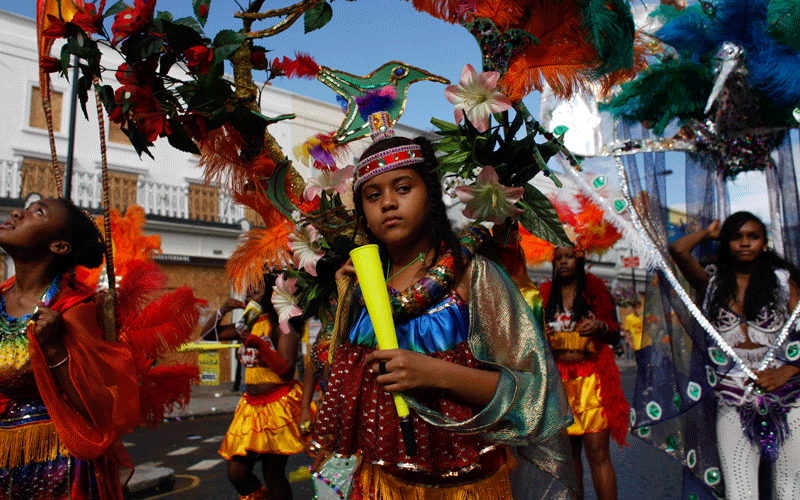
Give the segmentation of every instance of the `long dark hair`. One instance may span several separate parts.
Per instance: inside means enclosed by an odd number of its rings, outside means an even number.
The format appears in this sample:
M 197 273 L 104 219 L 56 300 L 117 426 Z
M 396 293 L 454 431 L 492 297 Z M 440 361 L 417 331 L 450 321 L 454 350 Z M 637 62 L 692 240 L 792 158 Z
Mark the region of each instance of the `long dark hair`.
M 590 307 L 584 295 L 586 287 L 585 257 L 576 257 L 576 267 L 575 272 L 576 288 L 571 317 L 574 323 L 585 317 L 588 317 Z M 564 279 L 557 273 L 554 260 L 551 280 L 552 284 L 551 290 L 548 301 L 544 311 L 545 322 L 552 322 L 559 311 L 563 311 L 563 299 L 562 290 Z
M 785 269 L 789 271 L 791 278 L 796 284 L 800 284 L 800 273 L 795 266 L 780 257 L 772 250 L 766 248 L 755 261 L 751 273 L 751 278 L 745 291 L 743 310 L 745 319 L 749 321 L 755 320 L 762 309 L 776 302 L 779 291 L 779 283 L 774 269 Z M 762 221 L 750 212 L 742 211 L 733 214 L 726 219 L 720 230 L 720 241 L 717 256 L 717 263 L 716 286 L 709 303 L 709 317 L 716 318 L 720 308 L 725 308 L 732 297 L 735 297 L 737 283 L 734 271 L 734 261 L 730 249 L 730 244 L 738 235 L 739 229 L 748 222 L 755 222 L 760 227 L 766 242 L 767 238 L 766 228 Z
M 431 240 L 433 244 L 434 254 L 433 263 L 437 262 L 441 255 L 443 245 L 451 250 L 454 257 L 456 273 L 459 277 L 464 267 L 463 257 L 460 250 L 460 243 L 450 224 L 443 198 L 443 192 L 441 183 L 436 172 L 439 166 L 431 143 L 423 137 L 412 139 L 396 136 L 376 142 L 366 149 L 359 160 L 388 149 L 404 145 L 417 144 L 421 148 L 424 162 L 410 165 L 423 180 L 427 193 L 431 231 Z M 365 231 L 371 243 L 375 243 L 379 245 L 382 255 L 386 256 L 386 249 L 382 242 L 375 237 L 366 225 L 361 194 L 362 186 L 359 186 L 354 193 L 355 210 L 357 226 Z

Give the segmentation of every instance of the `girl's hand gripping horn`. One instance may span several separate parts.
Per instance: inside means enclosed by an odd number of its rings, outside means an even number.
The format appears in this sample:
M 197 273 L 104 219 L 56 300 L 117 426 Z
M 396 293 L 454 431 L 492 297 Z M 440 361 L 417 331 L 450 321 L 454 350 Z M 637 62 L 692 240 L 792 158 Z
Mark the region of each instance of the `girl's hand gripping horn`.
M 392 315 L 388 292 L 377 245 L 371 244 L 355 248 L 350 252 L 366 307 L 373 325 L 379 349 L 398 349 L 398 343 Z M 408 406 L 400 393 L 395 392 L 393 396 L 400 422 L 406 453 L 409 457 L 416 455 L 416 446 L 413 429 L 413 425 Z

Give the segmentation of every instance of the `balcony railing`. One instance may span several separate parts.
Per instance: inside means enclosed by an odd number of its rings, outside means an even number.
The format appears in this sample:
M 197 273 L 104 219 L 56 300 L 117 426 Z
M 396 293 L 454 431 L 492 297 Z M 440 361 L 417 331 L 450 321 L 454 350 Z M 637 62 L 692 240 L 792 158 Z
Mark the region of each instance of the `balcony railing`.
M 174 185 L 139 179 L 137 183 L 137 191 L 136 200 L 147 215 L 156 215 L 178 219 L 191 220 L 189 209 L 190 188 L 188 184 Z M 102 208 L 102 193 L 101 174 L 97 172 L 74 171 L 72 175 L 72 199 L 80 207 L 95 209 Z M 0 197 L 21 198 L 21 177 L 22 159 L 17 160 L 0 160 Z M 238 224 L 245 216 L 244 207 L 234 203 L 230 196 L 220 191 L 217 218 L 219 223 Z

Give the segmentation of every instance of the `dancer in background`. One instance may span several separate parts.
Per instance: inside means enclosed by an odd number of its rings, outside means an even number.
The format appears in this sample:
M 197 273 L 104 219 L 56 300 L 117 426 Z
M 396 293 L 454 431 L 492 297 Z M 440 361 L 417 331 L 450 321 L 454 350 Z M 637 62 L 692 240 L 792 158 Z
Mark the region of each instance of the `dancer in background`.
M 14 262 L 16 274 L 0 287 L 0 325 L 2 329 L 0 365 L 0 463 L 0 490 L 4 499 L 122 499 L 120 468 L 131 468 L 132 463 L 119 438 L 141 423 L 138 394 L 139 386 L 131 352 L 124 343 L 106 341 L 98 321 L 98 310 L 94 292 L 73 279 L 70 273 L 78 264 L 94 269 L 102 263 L 104 247 L 99 232 L 91 220 L 70 201 L 62 199 L 44 199 L 33 203 L 23 210 L 13 210 L 10 219 L 0 226 L 0 245 Z
M 620 339 L 620 330 L 616 318 L 615 304 L 609 290 L 599 278 L 585 271 L 584 251 L 575 248 L 555 247 L 553 257 L 553 280 L 543 284 L 540 289 L 544 302 L 545 330 L 561 375 L 576 421 L 568 428 L 580 496 L 583 497 L 583 467 L 580 452 L 585 448 L 597 497 L 601 500 L 615 500 L 617 496 L 616 476 L 610 459 L 609 440 L 612 435 L 620 446 L 624 445 L 628 426 L 629 407 L 622 390 L 620 376 L 610 345 L 616 345 Z
M 571 419 L 554 363 L 541 332 L 541 326 L 509 277 L 491 262 L 475 253 L 489 233 L 479 226 L 470 226 L 458 239 L 450 228 L 436 172 L 438 164 L 430 143 L 422 137 L 413 140 L 385 132 L 392 121 L 375 114 L 370 121 L 375 143 L 363 153 L 355 172 L 355 198 L 357 219 L 381 250 L 391 292 L 399 349 L 377 350 L 372 322 L 360 299 L 360 288 L 344 285 L 341 290 L 330 372 L 325 395 L 314 423 L 313 438 L 324 454 L 361 457 L 361 466 L 354 472 L 356 496 L 380 500 L 394 498 L 461 498 L 510 499 L 516 482 L 510 478 L 509 449 L 504 443 L 529 444 L 556 438 Z M 417 455 L 407 457 L 391 393 L 402 391 L 411 404 Z M 516 471 L 520 480 L 531 481 L 529 461 L 519 456 Z M 336 274 L 337 280 L 351 281 L 354 271 L 349 261 Z M 499 317 L 516 319 L 497 328 Z
M 299 425 L 302 384 L 293 379 L 298 353 L 298 335 L 291 323 L 285 331 L 280 328 L 278 318 L 271 301 L 276 272 L 265 275 L 263 286 L 247 294 L 247 304 L 230 298 L 205 325 L 202 338 L 224 340 L 241 340 L 244 345 L 238 352 L 245 367 L 246 390 L 237 407 L 231 424 L 218 453 L 228 460 L 228 477 L 242 499 L 290 500 L 293 496 L 285 472 L 288 456 L 304 450 L 300 436 Z M 231 309 L 248 307 L 241 321 L 236 324 L 218 324 Z M 259 459 L 262 463 L 262 469 L 265 485 L 261 484 L 253 469 Z M 262 311 L 254 316 L 255 322 L 250 321 L 250 301 L 259 304 Z
M 753 370 L 757 370 L 769 347 L 774 343 L 800 296 L 800 275 L 795 267 L 779 257 L 768 248 L 765 225 L 750 212 L 737 212 L 728 217 L 722 226 L 717 220 L 704 229 L 680 238 L 670 246 L 670 254 L 690 284 L 704 300 L 704 313 L 726 342 Z M 772 462 L 772 499 L 787 500 L 800 497 L 800 473 L 797 466 L 797 458 L 800 451 L 800 376 L 800 352 L 796 333 L 792 333 L 786 344 L 777 349 L 774 361 L 752 381 L 740 369 L 724 362 L 708 363 L 716 368 L 718 380 L 715 390 L 718 400 L 716 419 L 717 446 L 725 485 L 725 497 L 729 500 L 758 498 L 758 477 L 759 463 L 762 458 Z M 710 277 L 691 252 L 700 242 L 719 238 L 715 275 Z M 755 384 L 755 389 L 748 391 L 750 384 Z

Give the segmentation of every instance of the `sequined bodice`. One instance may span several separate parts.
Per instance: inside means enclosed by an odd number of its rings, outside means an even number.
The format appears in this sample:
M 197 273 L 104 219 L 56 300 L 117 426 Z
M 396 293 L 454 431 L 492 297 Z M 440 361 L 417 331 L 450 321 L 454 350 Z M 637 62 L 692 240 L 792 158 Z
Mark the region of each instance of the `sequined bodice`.
M 9 397 L 14 398 L 26 397 L 37 394 L 35 381 L 29 358 L 28 343 L 26 332 L 26 326 L 29 316 L 21 318 L 14 318 L 6 314 L 4 301 L 0 310 L 0 392 Z
M 453 350 L 458 343 L 467 340 L 468 334 L 468 305 L 457 295 L 449 294 L 444 299 L 421 314 L 406 321 L 395 324 L 399 348 L 427 354 L 436 352 Z M 349 339 L 351 343 L 371 347 L 377 347 L 373 326 L 365 307 L 363 308 L 351 331 Z
M 770 346 L 774 343 L 783 327 L 788 316 L 787 310 L 789 295 L 789 271 L 782 269 L 774 269 L 779 284 L 776 302 L 762 308 L 755 320 L 747 321 L 738 314 L 727 307 L 720 307 L 715 318 L 709 318 L 722 337 L 749 366 L 754 369 L 759 366 Z M 716 280 L 712 277 L 707 290 L 704 305 L 704 310 L 708 315 L 710 307 L 710 301 L 716 288 Z M 748 340 L 760 346 L 752 349 L 743 349 L 736 346 Z M 746 326 L 747 335 L 742 327 Z

